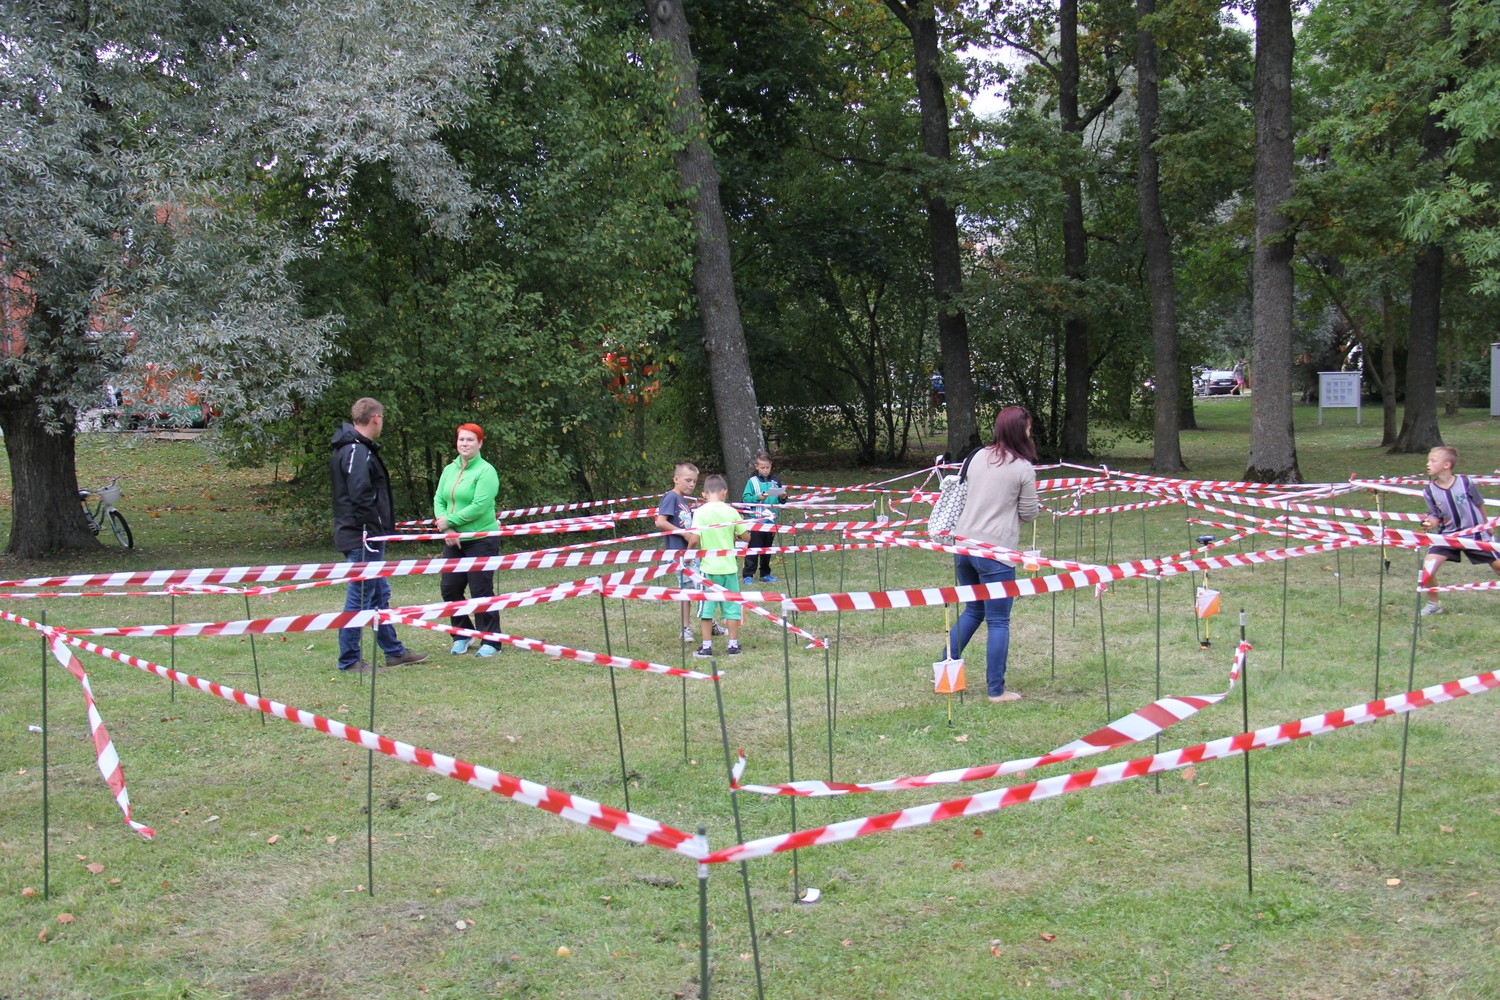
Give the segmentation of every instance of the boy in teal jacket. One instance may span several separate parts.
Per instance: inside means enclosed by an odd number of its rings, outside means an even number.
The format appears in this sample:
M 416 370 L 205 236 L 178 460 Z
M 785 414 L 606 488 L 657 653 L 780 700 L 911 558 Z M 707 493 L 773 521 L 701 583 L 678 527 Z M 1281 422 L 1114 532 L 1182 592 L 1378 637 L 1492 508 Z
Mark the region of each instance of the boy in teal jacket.
M 498 476 L 494 468 L 480 454 L 484 433 L 479 424 L 465 423 L 457 428 L 456 446 L 459 456 L 444 468 L 434 499 L 434 511 L 437 530 L 449 533 L 496 531 L 495 505 L 498 492 Z M 470 598 L 494 596 L 494 570 L 474 572 L 443 573 L 440 577 L 440 594 L 444 602 L 463 601 L 466 587 Z M 452 538 L 444 544 L 443 558 L 498 556 L 498 537 L 463 539 Z M 478 631 L 499 632 L 498 611 L 481 611 L 476 614 Z M 472 644 L 472 637 L 455 636 L 450 652 L 458 656 L 466 653 Z M 477 623 L 468 614 L 454 615 L 449 621 L 455 628 L 474 629 Z M 480 657 L 492 656 L 500 649 L 497 640 L 485 639 L 477 651 Z

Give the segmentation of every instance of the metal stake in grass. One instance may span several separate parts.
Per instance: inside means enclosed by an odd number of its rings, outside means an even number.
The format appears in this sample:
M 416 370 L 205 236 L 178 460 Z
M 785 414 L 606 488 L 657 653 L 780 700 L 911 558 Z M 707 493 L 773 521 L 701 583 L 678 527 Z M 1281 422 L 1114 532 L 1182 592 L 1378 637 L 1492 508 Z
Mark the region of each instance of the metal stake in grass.
M 1404 782 L 1407 765 L 1410 713 L 1404 713 L 1398 785 L 1398 795 L 1395 828 L 1397 836 L 1401 831 L 1404 797 Z M 1419 586 L 1416 590 L 1412 636 L 1409 660 L 1407 691 L 1414 691 L 1414 677 L 1417 646 L 1421 625 L 1421 612 L 1425 596 Z M 1419 578 L 1422 564 L 1422 552 L 1418 549 L 1416 553 Z
M 1251 796 L 1250 753 L 1241 754 L 1244 761 L 1245 836 L 1246 856 L 1247 894 L 1253 894 L 1253 869 L 1251 811 L 1252 801 Z M 1242 732 L 1250 732 L 1248 717 L 1248 654 L 1246 654 L 1241 667 L 1240 683 L 1242 696 Z M 1239 614 L 1240 640 L 1242 644 L 1246 642 L 1246 611 L 1241 607 Z
M 367 749 L 367 799 L 366 804 L 367 826 L 367 879 L 368 893 L 372 898 L 374 893 L 373 870 L 373 787 L 374 749 Z M 380 666 L 386 666 L 388 659 L 384 650 L 378 645 L 378 621 L 372 620 L 372 651 L 369 692 L 369 710 L 368 727 L 371 732 L 375 732 L 376 682 L 378 671 L 375 665 L 375 657 L 378 650 Z
M 605 669 L 609 677 L 617 738 L 617 743 L 626 812 L 630 811 L 629 777 L 623 744 L 623 735 L 614 668 L 606 665 Z M 601 590 L 600 597 L 601 617 L 603 625 L 603 632 L 607 656 L 612 656 L 606 604 L 604 596 Z
M 1336 549 L 1335 554 L 1336 560 L 1335 575 L 1337 586 L 1337 607 L 1342 608 L 1342 578 L 1341 549 Z
M 1099 609 L 1101 652 L 1103 665 L 1104 692 L 1106 704 L 1106 725 L 1113 720 L 1109 678 L 1103 594 L 1097 594 L 1097 601 Z
M 700 1000 L 708 1000 L 710 995 L 708 921 L 708 865 L 700 861 L 697 870 L 699 890 L 699 931 L 700 937 L 699 960 L 699 989 L 698 993 Z M 698 828 L 698 838 L 705 852 L 707 851 L 706 825 L 699 823 Z
M 715 677 L 714 690 L 727 778 L 730 784 L 730 798 L 737 842 L 744 843 L 744 837 L 740 812 L 738 805 L 738 790 L 735 786 L 734 775 L 734 763 L 727 734 L 727 726 L 721 685 L 722 676 L 717 669 L 716 660 L 713 669 Z M 741 874 L 756 981 L 758 1000 L 764 1000 L 764 990 L 748 868 L 748 862 L 742 860 L 739 864 Z
M 175 634 L 169 637 L 169 666 L 175 671 Z M 170 624 L 175 625 L 175 593 L 169 597 L 169 606 Z M 169 681 L 169 703 L 175 703 L 175 697 L 176 685 L 175 681 Z
M 842 610 L 836 612 L 836 626 L 834 644 L 832 716 L 831 728 L 836 728 L 839 690 L 839 672 L 840 662 Z M 838 591 L 843 593 L 845 584 L 845 565 L 846 549 L 840 547 L 840 554 Z
M 255 689 L 258 698 L 262 695 L 260 676 L 258 666 L 258 659 L 254 632 L 250 632 L 249 641 L 255 681 Z M 247 621 L 252 618 L 248 592 L 244 596 Z M 263 727 L 267 724 L 267 712 L 258 713 Z
M 1050 597 L 1050 612 L 1051 624 L 1050 647 L 1050 680 L 1055 683 L 1056 673 L 1056 616 L 1057 590 L 1052 590 Z M 1058 550 L 1058 537 L 1059 519 L 1053 512 L 1053 527 L 1054 525 L 1052 552 L 1055 556 Z M 1054 567 L 1054 573 L 1059 571 Z
M 41 645 L 41 685 L 42 789 L 43 895 L 44 901 L 50 899 L 49 778 L 48 671 L 49 650 L 47 638 L 44 634 Z M 46 610 L 42 609 L 40 616 L 41 625 L 46 625 Z
M 784 694 L 785 698 L 785 712 L 788 740 L 787 750 L 788 760 L 788 783 L 795 781 L 792 707 L 791 703 L 789 642 L 790 630 L 783 627 Z M 800 895 L 800 883 L 798 853 L 794 848 L 792 852 L 793 893 L 793 903 L 797 902 Z M 791 832 L 797 831 L 796 796 L 789 796 L 791 803 Z
M 1290 558 L 1283 558 L 1283 573 L 1281 611 L 1280 644 L 1280 663 L 1279 670 L 1285 670 L 1286 640 L 1287 593 Z M 1378 658 L 1377 660 L 1377 672 L 1378 670 Z
M 1157 575 L 1156 582 L 1155 659 L 1155 700 L 1160 701 L 1161 695 L 1161 577 Z M 1155 737 L 1155 753 L 1160 754 L 1161 733 L 1159 729 Z M 1160 771 L 1153 775 L 1156 793 L 1160 794 Z
M 1200 648 L 1206 650 L 1211 649 L 1211 617 L 1203 619 L 1203 631 L 1200 641 Z M 1214 536 L 1206 534 L 1197 536 L 1197 542 L 1202 545 L 1207 545 L 1215 540 Z M 1209 574 L 1206 569 L 1203 574 L 1203 585 L 1205 589 L 1209 588 Z M 1195 623 L 1200 619 L 1197 610 L 1196 592 L 1195 590 L 1194 613 Z
M 827 728 L 827 745 L 830 783 L 834 780 L 833 713 L 831 690 L 829 640 L 825 635 L 823 639 L 825 664 L 825 713 Z
M 1379 521 L 1381 536 L 1378 568 L 1377 620 L 1374 689 L 1373 700 L 1380 700 L 1380 674 L 1382 651 L 1383 595 L 1384 578 L 1387 572 L 1385 553 L 1386 540 L 1383 516 Z M 1377 512 L 1383 515 L 1383 493 L 1377 493 Z

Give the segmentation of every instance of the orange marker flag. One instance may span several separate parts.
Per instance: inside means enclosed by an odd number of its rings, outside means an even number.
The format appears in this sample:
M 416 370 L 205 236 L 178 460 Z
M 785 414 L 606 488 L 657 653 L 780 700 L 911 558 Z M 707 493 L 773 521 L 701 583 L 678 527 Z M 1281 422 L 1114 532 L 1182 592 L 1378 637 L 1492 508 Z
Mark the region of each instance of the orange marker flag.
M 949 659 L 933 663 L 934 687 L 936 693 L 952 694 L 966 689 L 966 682 L 964 664 L 964 659 Z

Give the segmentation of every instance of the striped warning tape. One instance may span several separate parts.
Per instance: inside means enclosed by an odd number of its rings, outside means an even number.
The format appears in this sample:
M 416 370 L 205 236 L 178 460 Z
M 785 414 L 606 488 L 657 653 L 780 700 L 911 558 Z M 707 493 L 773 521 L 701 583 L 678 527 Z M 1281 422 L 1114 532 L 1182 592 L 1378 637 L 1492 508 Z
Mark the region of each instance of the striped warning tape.
M 126 664 L 183 685 L 341 739 L 444 776 L 552 813 L 572 822 L 598 829 L 630 842 L 655 846 L 701 861 L 705 847 L 697 837 L 646 817 L 452 757 L 437 753 L 363 729 L 190 675 L 71 636 L 59 634 L 55 640 Z M 131 820 L 126 820 L 148 837 L 152 832 Z M 119 799 L 124 793 L 123 774 L 119 775 Z M 128 799 L 122 807 L 128 809 Z
M 1227 758 L 1395 715 L 1495 689 L 1500 683 L 1500 674 L 1490 672 L 1355 706 L 1185 748 L 946 801 L 922 805 L 882 815 L 849 820 L 815 828 L 761 838 L 713 852 L 704 861 L 709 864 L 743 861 L 796 849 L 841 842 L 890 830 L 908 829 L 960 817 L 970 817 L 1029 802 L 1037 802 L 1089 788 L 1095 788 L 1211 760 Z
M 1226 691 L 1216 694 L 1160 699 L 1092 733 L 1043 755 L 999 763 L 865 783 L 842 783 L 806 780 L 774 785 L 742 785 L 737 783 L 744 766 L 736 768 L 735 788 L 757 794 L 820 797 L 864 792 L 891 791 L 981 780 L 1024 772 L 1035 768 L 1085 757 L 1143 741 L 1223 700 L 1233 691 L 1244 665 L 1246 654 L 1254 647 L 1243 641 L 1236 649 Z

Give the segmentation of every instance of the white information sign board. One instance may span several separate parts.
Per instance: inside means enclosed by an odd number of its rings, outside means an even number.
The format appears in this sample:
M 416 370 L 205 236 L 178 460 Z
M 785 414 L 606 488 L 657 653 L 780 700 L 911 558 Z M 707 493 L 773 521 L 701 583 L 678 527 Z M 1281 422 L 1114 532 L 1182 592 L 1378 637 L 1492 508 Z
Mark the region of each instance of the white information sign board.
M 1356 424 L 1362 424 L 1361 386 L 1362 374 L 1358 372 L 1319 372 L 1319 424 L 1323 424 L 1323 409 L 1328 408 L 1356 408 Z

